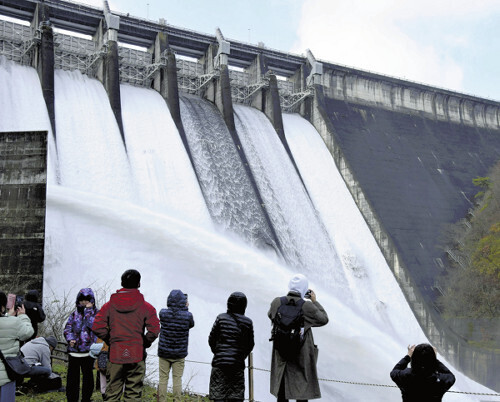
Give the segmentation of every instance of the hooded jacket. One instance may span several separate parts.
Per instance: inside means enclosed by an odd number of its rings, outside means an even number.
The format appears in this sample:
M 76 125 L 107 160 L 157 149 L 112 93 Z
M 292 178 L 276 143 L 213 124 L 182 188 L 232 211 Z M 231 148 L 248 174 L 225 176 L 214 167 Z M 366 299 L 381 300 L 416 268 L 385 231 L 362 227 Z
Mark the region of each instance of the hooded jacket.
M 186 357 L 188 353 L 188 348 L 189 332 L 190 328 L 194 327 L 194 321 L 193 316 L 188 310 L 186 297 L 182 291 L 177 289 L 171 291 L 167 300 L 167 309 L 162 309 L 159 314 L 161 326 L 161 330 L 159 338 L 158 351 L 158 356 L 163 358 L 176 359 L 180 359 Z
M 97 336 L 105 341 L 110 347 L 110 362 L 118 364 L 137 363 L 145 359 L 145 349 L 149 347 L 159 334 L 160 330 L 159 320 L 156 314 L 156 310 L 152 305 L 145 301 L 143 296 L 138 289 L 132 289 L 122 288 L 112 295 L 109 301 L 101 309 L 97 315 L 92 329 Z
M 45 320 L 46 316 L 41 304 L 37 301 L 39 296 L 37 290 L 31 290 L 27 292 L 24 298 L 24 305 L 26 313 L 30 319 L 34 330 L 34 333 L 30 340 L 36 338 L 38 331 L 38 324 Z
M 306 301 L 302 306 L 302 310 L 304 318 L 304 337 L 302 346 L 296 360 L 292 361 L 287 361 L 283 359 L 277 350 L 273 348 L 271 364 L 270 390 L 273 395 L 277 396 L 279 391 L 282 380 L 285 379 L 285 398 L 290 399 L 305 400 L 321 398 L 317 368 L 318 349 L 314 341 L 312 327 L 320 327 L 327 324 L 329 320 L 326 312 L 322 306 L 318 301 Z M 296 274 L 289 282 L 289 292 L 286 296 L 288 300 L 293 299 L 297 302 L 303 298 L 308 288 L 308 280 L 304 275 Z M 281 298 L 277 297 L 272 302 L 267 316 L 273 321 L 281 304 Z
M 436 360 L 437 365 L 436 370 L 426 375 L 416 375 L 411 368 L 406 368 L 412 359 L 406 354 L 396 365 L 390 373 L 391 379 L 397 384 L 401 391 L 403 402 L 417 402 L 421 401 L 432 402 L 441 402 L 443 396 L 451 387 L 455 382 L 455 377 L 447 367 L 440 361 Z
M 34 364 L 39 363 L 44 367 L 51 369 L 51 355 L 49 345 L 46 340 L 46 339 L 42 337 L 38 337 L 25 344 L 21 348 L 21 350 L 24 355 L 26 362 L 31 366 L 36 365 Z
M 64 336 L 68 344 L 67 349 L 68 353 L 85 353 L 89 352 L 91 344 L 95 343 L 97 338 L 92 331 L 92 326 L 98 310 L 95 305 L 95 298 L 92 289 L 88 288 L 84 288 L 79 291 L 76 300 L 76 310 L 70 314 L 64 330 Z M 88 299 L 94 305 L 90 308 L 87 308 L 80 305 L 79 302 L 83 299 Z M 72 348 L 69 343 L 74 340 L 75 344 Z
M 230 295 L 227 304 L 227 313 L 218 314 L 209 336 L 209 345 L 214 355 L 211 366 L 223 369 L 244 369 L 245 365 L 245 360 L 254 347 L 254 337 L 253 324 L 252 320 L 244 315 L 247 304 L 247 298 L 242 292 L 235 292 Z

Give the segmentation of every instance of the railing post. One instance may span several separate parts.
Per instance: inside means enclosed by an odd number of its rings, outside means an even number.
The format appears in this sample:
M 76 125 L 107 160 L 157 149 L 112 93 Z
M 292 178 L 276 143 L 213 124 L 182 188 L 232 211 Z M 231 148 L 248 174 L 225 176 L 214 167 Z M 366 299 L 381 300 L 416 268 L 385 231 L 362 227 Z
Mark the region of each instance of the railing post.
M 251 352 L 248 357 L 248 368 L 249 388 L 249 400 L 250 402 L 254 402 L 254 389 L 253 370 L 253 355 Z

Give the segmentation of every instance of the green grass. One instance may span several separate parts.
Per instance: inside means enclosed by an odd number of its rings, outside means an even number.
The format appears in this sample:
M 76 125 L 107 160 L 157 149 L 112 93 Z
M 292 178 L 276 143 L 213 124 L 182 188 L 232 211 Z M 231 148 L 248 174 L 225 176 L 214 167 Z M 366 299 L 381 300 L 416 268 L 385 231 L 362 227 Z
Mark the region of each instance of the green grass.
M 16 402 L 21 401 L 21 402 L 30 401 L 66 401 L 66 397 L 65 392 L 51 392 L 40 394 L 33 393 L 32 390 L 28 390 L 25 395 L 16 395 Z M 157 390 L 153 386 L 145 385 L 143 390 L 142 401 L 157 401 Z M 53 371 L 60 375 L 62 378 L 63 387 L 66 383 L 67 367 L 65 363 L 57 362 L 53 362 Z M 203 402 L 207 402 L 210 400 L 206 397 L 195 395 L 183 395 L 181 401 L 186 402 L 196 401 Z M 93 401 L 103 401 L 102 395 L 97 391 L 95 391 L 92 397 Z M 173 400 L 172 394 L 169 394 L 168 401 Z M 95 377 L 95 369 L 94 371 L 94 379 Z

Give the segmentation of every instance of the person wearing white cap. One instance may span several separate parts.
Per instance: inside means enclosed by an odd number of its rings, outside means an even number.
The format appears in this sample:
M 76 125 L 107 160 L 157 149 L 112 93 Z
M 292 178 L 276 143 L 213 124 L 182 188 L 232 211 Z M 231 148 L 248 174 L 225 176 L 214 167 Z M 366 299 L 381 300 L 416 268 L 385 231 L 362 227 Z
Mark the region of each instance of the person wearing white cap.
M 285 296 L 275 298 L 272 302 L 267 316 L 276 324 L 277 312 L 284 313 L 283 307 L 287 307 L 289 312 L 302 311 L 300 319 L 302 327 L 300 331 L 301 335 L 301 344 L 296 355 L 284 357 L 277 349 L 276 343 L 273 344 L 270 385 L 270 392 L 276 397 L 278 402 L 285 402 L 292 398 L 298 401 L 321 398 L 321 396 L 316 365 L 318 354 L 318 349 L 314 342 L 312 327 L 319 327 L 328 324 L 328 314 L 317 300 L 315 292 L 308 288 L 308 280 L 303 274 L 296 274 L 291 279 L 288 287 L 290 292 Z M 304 298 L 310 300 L 304 302 Z

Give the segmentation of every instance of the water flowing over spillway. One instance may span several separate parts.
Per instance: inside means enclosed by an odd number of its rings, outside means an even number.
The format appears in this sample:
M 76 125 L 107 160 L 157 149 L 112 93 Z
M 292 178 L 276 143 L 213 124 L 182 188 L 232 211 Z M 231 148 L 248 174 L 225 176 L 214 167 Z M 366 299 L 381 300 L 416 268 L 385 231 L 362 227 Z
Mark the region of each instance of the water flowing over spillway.
M 235 105 L 235 120 L 237 129 L 258 186 L 272 222 L 282 245 L 283 251 L 289 264 L 308 275 L 314 272 L 333 289 L 337 291 L 348 288 L 345 276 L 341 269 L 341 264 L 335 249 L 328 236 L 299 178 L 275 131 L 270 122 L 264 114 L 253 108 L 239 105 Z M 349 297 L 348 291 L 345 297 Z
M 314 127 L 299 115 L 283 114 L 283 120 L 287 141 L 310 196 L 331 238 L 334 242 L 349 284 L 348 288 L 360 314 L 379 325 L 383 323 L 389 326 L 394 335 L 398 334 L 398 327 L 403 325 L 402 319 L 404 316 L 404 326 L 408 326 L 409 333 L 420 333 L 420 329 L 408 305 L 402 302 L 401 290 L 395 280 L 382 254 L 352 197 L 347 196 L 349 191 L 336 167 L 332 157 Z
M 43 97 L 39 79 L 36 71 L 32 68 L 18 65 L 8 60 L 4 56 L 0 56 L 0 123 L 2 131 L 16 131 L 20 130 L 21 123 L 24 130 L 50 130 L 50 124 Z M 26 119 L 27 105 L 31 105 L 31 111 L 29 119 Z M 22 88 L 18 87 L 21 82 Z
M 136 198 L 136 193 L 133 188 L 132 176 L 125 148 L 105 91 L 101 83 L 95 79 L 91 79 L 77 71 L 70 71 L 55 70 L 55 98 L 56 132 L 61 135 L 56 135 L 61 182 L 64 186 L 117 198 L 132 200 Z
M 189 145 L 200 182 L 204 192 L 206 200 L 214 221 L 225 229 L 237 234 L 251 243 L 263 248 L 270 247 L 276 249 L 269 225 L 267 223 L 255 193 L 236 150 L 234 143 L 221 115 L 212 103 L 193 96 L 182 96 L 180 100 L 181 104 L 181 114 Z
M 0 131 L 4 132 L 24 130 L 24 131 L 37 130 L 46 130 L 51 133 L 52 131 L 39 80 L 36 70 L 32 68 L 18 65 L 8 60 L 4 56 L 0 56 Z M 52 135 L 48 138 L 49 156 L 49 164 L 54 163 L 55 147 Z M 48 176 L 48 180 L 56 181 L 56 168 L 51 169 L 52 177 Z M 26 118 L 27 109 L 26 105 L 30 105 L 29 112 L 29 118 Z
M 87 286 L 111 292 L 120 287 L 120 276 L 125 269 L 136 268 L 142 272 L 141 290 L 157 310 L 165 306 L 170 289 L 178 288 L 189 294 L 190 305 L 196 324 L 190 333 L 189 361 L 210 362 L 212 357 L 207 339 L 216 314 L 225 311 L 228 295 L 235 290 L 246 292 L 249 301 L 247 315 L 254 320 L 256 345 L 254 351 L 254 367 L 270 369 L 270 324 L 266 314 L 273 297 L 286 293 L 288 278 L 298 269 L 286 267 L 276 256 L 262 254 L 254 247 L 224 236 L 206 224 L 194 222 L 174 205 L 162 206 L 171 198 L 157 180 L 170 181 L 162 170 L 173 156 L 156 150 L 162 140 L 148 137 L 142 145 L 138 138 L 141 132 L 154 130 L 157 123 L 130 121 L 138 118 L 141 110 L 134 110 L 134 96 L 144 103 L 144 108 L 167 114 L 157 121 L 167 126 L 168 113 L 152 90 L 122 87 L 125 134 L 127 141 L 127 155 L 102 85 L 77 73 L 56 71 L 56 117 L 58 152 L 57 163 L 49 163 L 44 288 L 45 302 L 65 294 L 75 297 L 79 289 Z M 324 278 L 322 269 L 307 268 L 310 284 L 331 318 L 327 326 L 312 330 L 319 349 L 318 371 L 321 378 L 390 385 L 389 372 L 406 351 L 406 344 L 425 342 L 425 338 L 381 256 L 319 135 L 308 122 L 296 115 L 284 115 L 287 139 L 319 219 L 335 254 L 335 268 L 345 283 L 345 290 L 334 287 Z M 35 70 L 0 59 L 0 131 L 51 130 Z M 324 401 L 397 401 L 401 399 L 398 389 L 355 385 L 322 381 L 320 385 Z M 210 365 L 187 362 L 184 377 L 192 392 L 207 393 Z M 269 373 L 258 370 L 255 374 L 256 401 L 274 401 L 269 392 Z M 456 390 L 475 392 L 490 392 L 452 369 L 457 376 Z M 237 110 L 238 115 L 257 126 L 264 124 L 253 111 Z M 485 398 L 447 393 L 444 401 L 477 401 Z M 202 198 L 192 181 L 182 197 Z M 187 178 L 194 174 L 184 156 L 180 173 Z M 153 356 L 148 362 L 148 372 L 153 373 L 156 362 Z M 158 130 L 156 135 L 173 134 L 171 128 Z M 272 171 L 262 156 L 263 173 Z M 290 217 L 283 216 L 281 220 L 284 229 Z M 156 343 L 149 351 L 150 355 L 156 355 Z M 260 135 L 247 130 L 246 136 Z M 62 171 L 58 181 L 55 169 Z M 279 191 L 271 185 L 269 192 Z M 82 123 L 83 117 L 93 122 Z
M 211 220 L 197 180 L 177 129 L 171 117 L 164 99 L 157 92 L 128 85 L 121 85 L 121 92 L 122 111 L 125 137 L 129 159 L 141 205 L 156 212 L 174 211 L 187 219 L 206 227 L 211 227 Z

